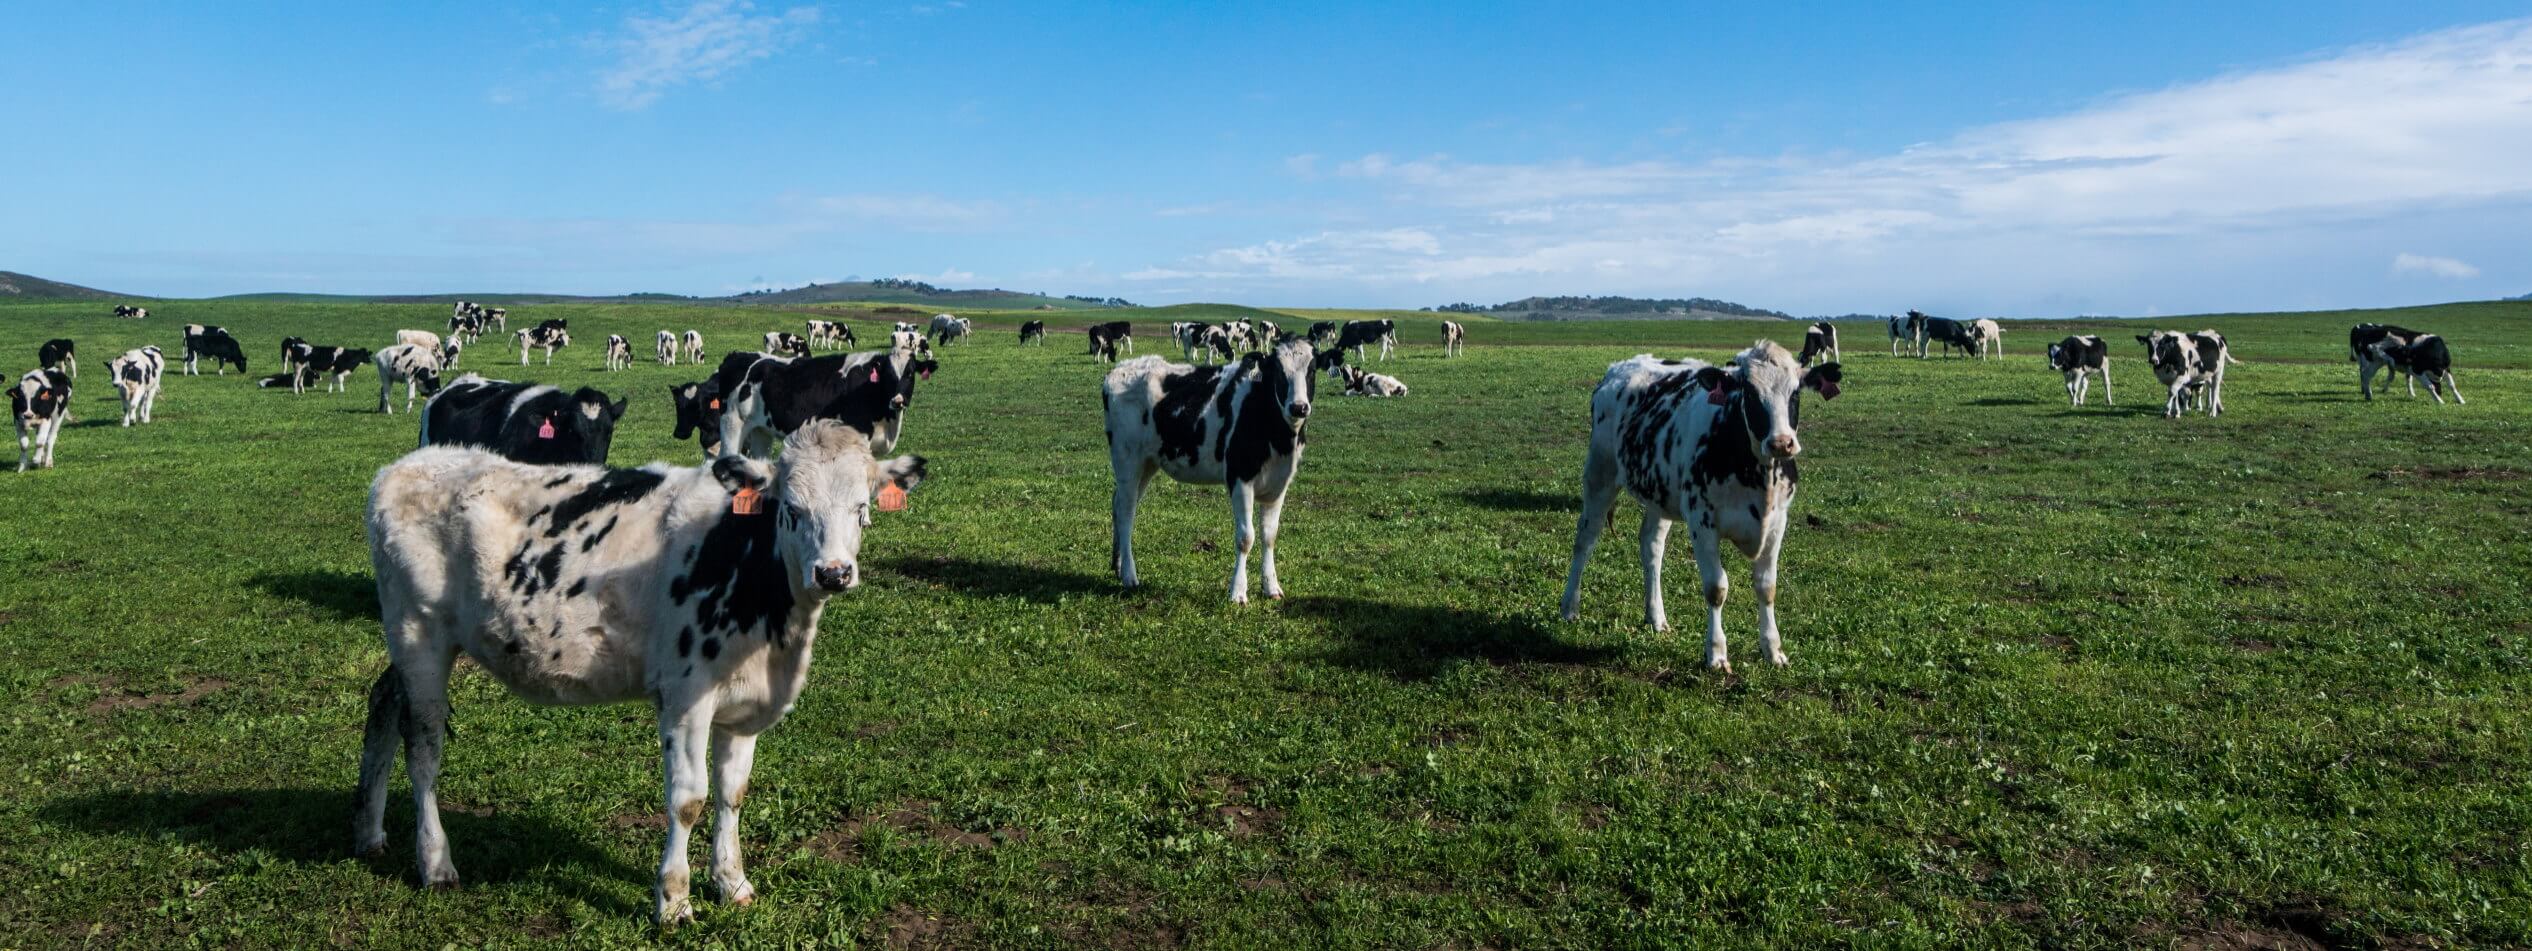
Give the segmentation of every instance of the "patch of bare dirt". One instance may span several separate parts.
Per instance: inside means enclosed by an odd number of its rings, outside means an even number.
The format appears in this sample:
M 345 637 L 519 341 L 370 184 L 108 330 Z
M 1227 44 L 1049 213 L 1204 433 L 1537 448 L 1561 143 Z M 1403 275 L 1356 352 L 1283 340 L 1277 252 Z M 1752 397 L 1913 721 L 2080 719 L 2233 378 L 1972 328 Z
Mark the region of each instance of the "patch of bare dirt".
M 148 694 L 127 693 L 101 686 L 99 696 L 88 705 L 88 713 L 104 715 L 127 710 L 147 709 L 166 705 L 193 706 L 209 695 L 229 687 L 230 683 L 225 679 L 216 677 L 191 678 L 179 692 Z
M 1208 812 L 1213 821 L 1219 824 L 1232 839 L 1244 839 L 1270 830 L 1280 824 L 1283 814 L 1281 810 L 1256 804 L 1252 801 L 1251 788 L 1245 781 L 1233 776 L 1211 776 L 1204 781 L 1203 787 L 1207 792 Z
M 991 849 L 1005 842 L 1026 841 L 1026 830 L 1005 826 L 986 833 L 971 831 L 939 821 L 932 813 L 939 803 L 928 800 L 899 802 L 882 812 L 850 818 L 812 837 L 806 845 L 815 853 L 839 862 L 850 862 L 858 859 L 865 830 L 875 826 L 884 826 L 901 835 L 928 839 L 951 850 Z
M 854 729 L 853 736 L 862 739 L 872 739 L 886 736 L 894 732 L 900 725 L 894 720 L 882 720 L 866 723 Z
M 881 944 L 893 949 L 922 949 L 967 947 L 973 945 L 974 926 L 942 914 L 898 904 L 879 919 Z

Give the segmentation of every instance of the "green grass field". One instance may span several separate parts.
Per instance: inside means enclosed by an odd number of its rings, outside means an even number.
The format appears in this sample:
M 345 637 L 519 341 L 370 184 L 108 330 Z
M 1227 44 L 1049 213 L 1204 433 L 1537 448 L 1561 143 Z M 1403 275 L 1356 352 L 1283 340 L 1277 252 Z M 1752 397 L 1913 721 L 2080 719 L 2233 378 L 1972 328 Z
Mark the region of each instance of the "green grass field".
M 2039 349 L 2078 323 L 2011 324 L 2003 362 L 1892 359 L 1878 326 L 1847 328 L 1845 397 L 1809 406 L 1780 606 L 1791 667 L 1760 663 L 1744 561 L 1733 558 L 1735 676 L 1706 673 L 1685 540 L 1672 546 L 1673 635 L 1643 628 L 1628 506 L 1591 570 L 1581 623 L 1557 621 L 1591 388 L 1609 363 L 1643 351 L 1717 358 L 1765 331 L 1798 346 L 1798 325 L 1749 323 L 1473 324 L 1467 358 L 1445 362 L 1427 318 L 1403 324 L 1399 401 L 1323 399 L 1283 532 L 1283 603 L 1225 604 L 1231 526 L 1219 489 L 1156 488 L 1137 534 L 1146 588 L 1122 595 L 1107 572 L 1107 473 L 1092 360 L 1073 334 L 1021 350 L 1009 330 L 1032 316 L 1076 328 L 1082 315 L 990 314 L 917 395 L 902 450 L 929 456 L 934 480 L 871 531 L 869 585 L 833 604 L 799 708 L 763 740 L 744 826 L 759 903 L 728 909 L 699 894 L 700 921 L 662 937 L 647 920 L 660 826 L 658 744 L 647 708 L 531 708 L 461 667 L 442 799 L 463 889 L 435 894 L 413 886 L 409 800 L 399 780 L 384 860 L 349 856 L 351 797 L 367 685 L 384 664 L 361 516 L 370 474 L 414 445 L 414 417 L 377 417 L 369 370 L 344 397 L 256 390 L 246 378 L 169 378 L 153 426 L 120 430 L 105 361 L 145 341 L 179 352 L 182 322 L 225 324 L 265 374 L 281 335 L 377 348 L 399 327 L 444 328 L 445 306 L 164 302 L 134 323 L 90 303 L 0 306 L 0 352 L 13 379 L 47 337 L 77 338 L 85 370 L 56 470 L 0 478 L 0 947 L 400 947 L 671 944 L 1346 947 L 2469 947 L 2532 944 L 2532 500 L 2532 303 L 2082 325 L 2112 336 L 2117 407 L 2070 408 Z M 578 346 L 526 370 L 488 337 L 467 368 L 634 394 L 613 460 L 697 462 L 693 443 L 672 444 L 666 388 L 699 368 L 600 370 L 603 335 L 702 328 L 714 356 L 803 319 L 785 310 L 628 305 L 514 308 L 513 321 L 569 316 Z M 2445 333 L 2469 406 L 2357 397 L 2344 331 L 2362 317 Z M 2227 417 L 2169 420 L 2130 335 L 2145 326 L 2224 329 L 2245 362 L 2228 376 Z M 1171 350 L 1153 317 L 1141 351 Z

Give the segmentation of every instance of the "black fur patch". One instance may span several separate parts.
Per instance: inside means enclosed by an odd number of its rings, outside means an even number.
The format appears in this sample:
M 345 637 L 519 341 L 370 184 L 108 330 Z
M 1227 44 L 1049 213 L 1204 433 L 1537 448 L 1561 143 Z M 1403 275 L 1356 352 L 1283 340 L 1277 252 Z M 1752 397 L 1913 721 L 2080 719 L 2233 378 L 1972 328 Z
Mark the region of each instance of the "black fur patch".
M 1160 441 L 1160 457 L 1183 459 L 1193 465 L 1204 450 L 1203 428 L 1206 408 L 1218 387 L 1222 372 L 1221 367 L 1199 367 L 1190 372 L 1165 378 L 1162 382 L 1162 396 L 1154 408 L 1151 423 Z
M 580 491 L 557 504 L 554 517 L 545 534 L 549 537 L 556 537 L 575 526 L 601 508 L 637 502 L 657 488 L 665 480 L 662 475 L 644 470 L 614 469 Z M 606 527 L 611 531 L 615 520 L 611 518 Z
M 694 612 L 704 633 L 759 631 L 779 646 L 788 634 L 783 626 L 795 602 L 784 564 L 776 548 L 776 519 L 728 515 L 724 513 L 705 534 L 701 552 L 689 574 L 672 580 L 670 592 L 673 600 L 681 606 L 689 596 L 696 598 Z

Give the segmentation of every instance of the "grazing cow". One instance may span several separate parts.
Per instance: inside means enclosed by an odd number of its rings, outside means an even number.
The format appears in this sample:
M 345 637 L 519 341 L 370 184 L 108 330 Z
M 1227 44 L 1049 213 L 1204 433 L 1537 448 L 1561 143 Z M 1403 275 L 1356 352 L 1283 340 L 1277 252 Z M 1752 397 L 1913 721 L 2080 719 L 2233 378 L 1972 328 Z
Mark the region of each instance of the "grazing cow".
M 2106 342 L 2096 335 L 2071 335 L 2047 348 L 2049 366 L 2062 372 L 2071 404 L 2078 407 L 2084 405 L 2091 375 L 2100 376 L 2106 405 L 2116 405 L 2107 368 L 2108 350 Z
M 1446 358 L 1459 356 L 1463 353 L 1465 330 L 1463 325 L 1455 321 L 1445 320 L 1442 324 Z
M 965 339 L 972 331 L 972 320 L 948 314 L 938 314 L 933 317 L 926 332 L 927 341 L 937 338 L 937 342 L 943 346 Z
M 123 407 L 122 426 L 129 428 L 136 422 L 150 423 L 155 400 L 160 390 L 165 363 L 161 349 L 153 345 L 127 351 L 109 363 L 110 377 L 120 396 Z
M 1956 347 L 1965 357 L 1976 351 L 1976 343 L 1969 326 L 1966 322 L 1946 318 L 1916 315 L 1920 317 L 1917 355 L 1921 358 L 1927 357 L 1930 345 L 1941 343 L 1948 358 Z
M 1720 368 L 1694 360 L 1660 360 L 1645 354 L 1614 365 L 1592 395 L 1592 431 L 1584 465 L 1582 507 L 1561 611 L 1566 620 L 1578 619 L 1582 574 L 1622 488 L 1645 509 L 1639 536 L 1648 624 L 1657 631 L 1668 629 L 1661 584 L 1662 564 L 1671 522 L 1687 522 L 1708 608 L 1706 663 L 1712 669 L 1731 670 L 1721 616 L 1728 586 L 1718 542 L 1727 539 L 1753 560 L 1752 581 L 1758 595 L 1762 645 L 1771 664 L 1786 664 L 1775 614 L 1778 561 L 1791 502 L 1796 492 L 1800 390 L 1815 389 L 1825 401 L 1838 395 L 1843 371 L 1836 361 L 1805 369 L 1782 347 L 1762 339 Z
M 2430 393 L 2442 405 L 2444 391 L 2450 390 L 2456 403 L 2466 404 L 2453 380 L 2449 347 L 2443 338 L 2434 334 L 2419 334 L 2405 345 L 2388 336 L 2371 344 L 2369 357 L 2409 377 L 2412 398 L 2418 381 L 2423 379 Z
M 1234 350 L 1241 352 L 1248 352 L 1260 349 L 1262 344 L 1256 339 L 1254 328 L 1246 321 L 1234 320 L 1222 322 L 1216 329 L 1222 333 Z
M 331 377 L 327 388 L 330 393 L 343 387 L 351 373 L 370 359 L 370 353 L 367 349 L 312 345 L 299 338 L 291 337 L 284 340 L 284 373 L 266 377 L 257 383 L 263 387 L 289 386 L 295 394 L 302 394 L 308 386 L 325 377 Z
M 1363 347 L 1375 343 L 1379 346 L 1380 359 L 1384 361 L 1390 358 L 1395 342 L 1395 324 L 1393 320 L 1382 319 L 1378 320 L 1352 320 L 1344 323 L 1334 349 L 1353 350 L 1356 363 L 1364 361 Z
M 207 357 L 214 363 L 216 375 L 224 375 L 229 364 L 234 364 L 241 373 L 248 372 L 240 344 L 221 327 L 188 323 L 185 327 L 184 344 L 185 348 L 184 363 L 186 375 L 198 375 L 198 360 Z
M 1179 482 L 1227 486 L 1237 549 L 1229 587 L 1232 604 L 1248 602 L 1248 556 L 1258 536 L 1251 509 L 1263 527 L 1263 591 L 1270 599 L 1284 596 L 1276 571 L 1275 549 L 1286 492 L 1296 474 L 1306 439 L 1303 432 L 1315 389 L 1311 346 L 1304 338 L 1284 336 L 1268 352 L 1247 355 L 1236 365 L 1197 367 L 1146 357 L 1121 363 L 1105 377 L 1101 393 L 1115 485 L 1112 512 L 1112 562 L 1125 588 L 1139 585 L 1132 547 L 1132 530 L 1139 501 L 1155 472 L 1165 472 Z
M 439 352 L 441 370 L 453 370 L 458 368 L 465 342 L 456 337 L 451 337 L 444 341 Z
M 621 335 L 609 334 L 604 347 L 605 369 L 609 371 L 628 369 L 633 357 L 628 340 Z M 525 365 L 524 352 L 522 364 Z
M 506 308 L 482 308 L 479 313 L 484 322 L 492 327 L 507 332 L 506 321 L 507 312 Z M 558 330 L 563 321 L 557 320 L 550 320 L 545 323 L 556 325 Z
M 2365 323 L 2351 327 L 2349 342 L 2350 360 L 2358 363 L 2360 371 L 2360 389 L 2366 399 L 2371 400 L 2370 381 L 2376 371 L 2388 368 L 2396 375 L 2400 373 L 2400 369 L 2387 363 L 2376 354 L 2374 345 L 2387 340 L 2399 347 L 2404 347 L 2425 334 L 2393 325 Z M 2415 379 L 2410 381 L 2410 394 L 2415 396 Z
M 408 343 L 387 347 L 377 352 L 371 359 L 380 381 L 379 412 L 386 415 L 394 412 L 390 398 L 391 391 L 398 382 L 405 384 L 407 398 L 405 410 L 409 413 L 413 408 L 417 391 L 425 398 L 435 395 L 440 388 L 442 365 L 433 351 Z
M 1997 320 L 1982 318 L 1968 322 L 1968 329 L 1975 351 L 1982 360 L 1988 359 L 1991 348 L 1995 357 L 2000 358 L 2004 355 L 2001 343 L 2003 329 Z
M 657 332 L 655 349 L 658 363 L 663 366 L 672 366 L 676 364 L 679 351 L 679 342 L 676 334 L 669 330 L 664 329 Z
M 75 380 L 77 376 L 77 365 L 75 353 L 75 341 L 63 338 L 57 338 L 44 342 L 39 348 L 39 369 L 63 369 L 69 377 Z
M 1343 377 L 1343 395 L 1352 396 L 1387 397 L 1408 395 L 1408 387 L 1394 377 L 1370 372 L 1354 367 L 1340 367 Z
M 1816 359 L 1826 356 L 1830 362 L 1836 362 L 1842 358 L 1838 342 L 1837 328 L 1831 323 L 1826 321 L 1817 321 L 1806 328 L 1804 345 L 1797 361 L 1804 367 L 1811 366 Z
M 2209 417 L 2219 416 L 2223 409 L 2221 390 L 2226 365 L 2240 363 L 2231 357 L 2225 339 L 2214 330 L 2186 333 L 2156 330 L 2135 338 L 2146 347 L 2149 361 L 2159 381 L 2168 387 L 2165 418 L 2178 418 L 2192 405 L 2203 404 Z
M 817 319 L 805 320 L 804 334 L 811 347 L 823 346 L 841 349 L 850 347 L 854 338 L 851 329 L 840 322 Z
M 681 336 L 681 348 L 683 357 L 686 362 L 699 365 L 705 358 L 704 339 L 698 330 L 690 329 Z
M 485 447 L 505 457 L 534 464 L 605 463 L 616 425 L 628 408 L 630 397 L 610 403 L 605 392 L 585 387 L 569 394 L 554 386 L 487 380 L 471 372 L 448 383 L 424 404 L 419 446 L 468 445 Z
M 1890 355 L 1895 356 L 1914 351 L 1922 316 L 1913 310 L 1906 315 L 1890 317 L 1888 323 L 1888 331 L 1890 343 Z
M 1041 346 L 1045 344 L 1046 322 L 1041 319 L 1034 319 L 1024 323 L 1019 329 L 1019 344 L 1024 346 L 1033 342 Z
M 721 442 L 728 452 L 763 458 L 770 452 L 772 440 L 787 436 L 813 419 L 838 420 L 867 436 L 878 453 L 891 452 L 901 436 L 903 417 L 918 381 L 926 379 L 939 368 L 926 351 L 907 348 L 787 360 L 736 353 L 725 359 L 715 377 L 723 403 L 719 423 Z
M 60 428 L 67 418 L 72 394 L 72 379 L 59 370 L 37 369 L 24 374 L 9 392 L 21 453 L 17 471 L 22 473 L 33 467 L 50 469 L 54 463 L 54 450 Z
M 398 330 L 396 343 L 401 344 L 413 344 L 428 352 L 436 353 L 440 349 L 441 339 L 438 335 L 427 331 L 413 330 Z
M 519 351 L 520 365 L 525 366 L 529 364 L 530 351 L 542 347 L 545 357 L 545 365 L 551 366 L 554 351 L 569 346 L 570 340 L 567 329 L 555 325 L 561 321 L 549 321 L 534 328 L 526 328 L 514 333 L 515 345 Z
M 1313 345 L 1322 349 L 1330 348 L 1343 329 L 1344 323 L 1340 321 L 1318 321 L 1311 324 L 1307 333 L 1307 338 Z
M 1090 355 L 1099 357 L 1112 363 L 1120 358 L 1120 347 L 1130 341 L 1130 337 L 1113 337 L 1107 325 L 1094 325 L 1086 329 Z
M 763 341 L 765 352 L 793 358 L 806 358 L 811 354 L 806 341 L 802 337 L 784 332 L 776 331 L 765 333 Z
M 697 437 L 706 460 L 722 455 L 720 415 L 723 403 L 717 379 L 708 378 L 702 381 L 669 386 L 675 412 L 674 439 L 681 442 L 690 437 Z
M 1092 341 L 1092 353 L 1099 353 L 1102 349 L 1100 341 L 1105 340 L 1105 350 L 1110 360 L 1116 359 L 1119 352 L 1130 354 L 1135 352 L 1131 323 L 1127 321 L 1112 321 L 1091 325 L 1089 330 Z
M 713 876 L 723 902 L 742 906 L 755 898 L 743 867 L 737 821 L 750 776 L 756 738 L 792 709 L 804 684 L 822 612 L 830 596 L 858 587 L 867 507 L 882 484 L 912 491 L 924 478 L 925 460 L 910 455 L 880 462 L 861 435 L 839 425 L 813 425 L 791 436 L 778 463 L 726 458 L 686 468 L 523 465 L 474 448 L 422 449 L 381 470 L 372 485 L 367 521 L 389 662 L 371 690 L 356 794 L 355 849 L 365 855 L 384 850 L 387 783 L 401 743 L 416 802 L 417 863 L 424 884 L 451 888 L 459 880 L 438 815 L 436 788 L 447 731 L 448 679 L 461 652 L 511 691 L 534 703 L 584 705 L 649 700 L 658 710 L 665 785 L 666 843 L 653 894 L 656 919 L 665 925 L 690 918 L 688 837 L 715 791 Z
M 452 314 L 449 322 L 448 331 L 451 338 L 463 337 L 471 341 L 479 338 L 485 327 L 485 322 L 482 316 L 462 310 Z

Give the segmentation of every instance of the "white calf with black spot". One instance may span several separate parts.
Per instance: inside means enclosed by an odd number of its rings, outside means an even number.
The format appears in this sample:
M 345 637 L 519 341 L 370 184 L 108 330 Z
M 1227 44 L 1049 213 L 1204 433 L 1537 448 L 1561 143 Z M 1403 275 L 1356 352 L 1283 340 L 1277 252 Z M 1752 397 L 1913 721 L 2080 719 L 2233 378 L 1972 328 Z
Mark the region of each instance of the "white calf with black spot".
M 109 363 L 112 383 L 116 387 L 122 403 L 122 426 L 128 428 L 136 423 L 150 423 L 156 397 L 160 391 L 165 362 L 160 347 L 146 346 L 125 352 Z

